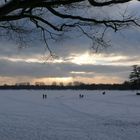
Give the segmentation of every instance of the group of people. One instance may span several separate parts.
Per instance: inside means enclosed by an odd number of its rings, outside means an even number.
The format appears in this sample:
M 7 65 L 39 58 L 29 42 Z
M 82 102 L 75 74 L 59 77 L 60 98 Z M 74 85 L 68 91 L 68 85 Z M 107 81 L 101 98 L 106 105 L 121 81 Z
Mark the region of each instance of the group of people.
M 43 99 L 47 99 L 47 94 L 43 94 Z
M 83 98 L 85 96 L 83 94 L 79 94 L 79 98 Z
M 43 94 L 43 99 L 47 99 L 47 94 Z M 79 98 L 84 98 L 84 95 L 83 94 L 79 94 Z M 104 95 L 107 93 L 105 91 L 101 93 Z M 140 94 L 140 93 L 139 92 L 139 94 Z

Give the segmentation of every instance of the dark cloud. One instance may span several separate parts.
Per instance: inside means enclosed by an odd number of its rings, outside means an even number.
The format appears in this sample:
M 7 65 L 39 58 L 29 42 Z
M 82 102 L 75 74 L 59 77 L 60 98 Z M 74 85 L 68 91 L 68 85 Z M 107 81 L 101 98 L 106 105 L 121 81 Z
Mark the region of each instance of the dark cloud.
M 44 45 L 40 45 L 38 44 L 31 46 L 24 46 L 22 47 L 17 44 L 15 44 L 11 41 L 7 41 L 9 42 L 1 42 L 0 45 L 0 57 L 4 57 L 2 56 L 7 57 L 5 56 L 12 57 L 31 57 L 37 54 L 43 55 L 45 50 Z
M 35 63 L 19 62 L 13 62 L 5 60 L 1 60 L 0 63 L 1 66 L 0 71 L 0 75 L 3 76 L 27 76 L 42 77 L 49 76 L 47 77 L 51 76 L 49 77 L 55 77 L 59 75 L 61 78 L 61 76 L 65 76 L 66 74 L 60 70 L 60 67 L 56 66 L 53 64 L 45 64 Z

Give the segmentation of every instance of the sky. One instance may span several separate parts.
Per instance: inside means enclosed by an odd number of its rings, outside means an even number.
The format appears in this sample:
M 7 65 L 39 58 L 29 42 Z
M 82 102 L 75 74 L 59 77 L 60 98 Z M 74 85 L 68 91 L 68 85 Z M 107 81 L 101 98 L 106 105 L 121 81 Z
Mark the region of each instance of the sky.
M 47 60 L 48 54 L 44 46 L 43 42 L 38 42 L 34 41 L 27 47 L 22 48 L 14 42 L 10 40 L 1 39 L 0 42 L 0 85 L 7 84 L 12 84 L 24 82 L 29 82 L 33 84 L 36 82 L 43 82 L 46 84 L 50 84 L 55 81 L 58 83 L 62 82 L 67 83 L 71 82 L 78 81 L 86 83 L 121 83 L 127 80 L 132 69 L 132 65 L 140 65 L 140 28 L 130 27 L 115 33 L 111 31 L 107 34 L 107 38 L 112 41 L 110 47 L 99 50 L 96 54 L 91 48 L 91 41 L 83 36 L 78 38 L 76 37 L 72 37 L 65 39 L 61 39 L 56 42 L 49 42 L 50 47 L 53 52 L 58 56 L 56 59 L 51 59 Z M 134 3 L 120 8 L 125 11 L 126 7 L 131 9 L 131 12 L 135 13 L 140 7 L 140 5 L 134 1 Z M 105 9 L 101 9 L 106 11 L 106 13 L 111 14 Z M 73 35 L 69 34 L 71 36 Z

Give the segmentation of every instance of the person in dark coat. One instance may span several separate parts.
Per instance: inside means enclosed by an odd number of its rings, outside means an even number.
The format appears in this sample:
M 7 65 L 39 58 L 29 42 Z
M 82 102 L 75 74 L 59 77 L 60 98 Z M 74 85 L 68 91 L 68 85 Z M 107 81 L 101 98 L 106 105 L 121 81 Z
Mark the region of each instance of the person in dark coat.
M 43 98 L 44 100 L 45 96 L 43 93 Z
M 47 99 L 47 94 L 45 94 L 45 99 Z
M 101 93 L 104 95 L 107 93 L 105 91 Z

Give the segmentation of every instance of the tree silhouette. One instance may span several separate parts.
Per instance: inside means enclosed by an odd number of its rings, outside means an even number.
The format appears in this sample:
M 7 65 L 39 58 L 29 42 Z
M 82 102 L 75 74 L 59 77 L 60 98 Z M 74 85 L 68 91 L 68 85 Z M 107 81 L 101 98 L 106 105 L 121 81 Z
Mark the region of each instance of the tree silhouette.
M 139 26 L 139 21 L 137 17 L 130 15 L 125 15 L 126 11 L 118 17 L 111 17 L 105 16 L 107 17 L 97 16 L 97 15 L 101 7 L 107 7 L 109 8 L 119 4 L 123 4 L 128 3 L 135 0 L 102 0 L 104 1 L 98 0 L 0 0 L 0 36 L 9 37 L 7 38 L 14 39 L 20 43 L 26 42 L 29 37 L 33 37 L 32 32 L 34 35 L 36 31 L 37 33 L 35 36 L 41 37 L 44 41 L 51 54 L 52 53 L 47 43 L 47 39 L 57 40 L 61 37 L 66 33 L 71 31 L 74 32 L 78 32 L 84 35 L 90 39 L 93 43 L 92 47 L 97 51 L 100 46 L 107 47 L 109 43 L 104 39 L 107 29 L 111 29 L 115 32 L 119 30 L 127 27 L 131 25 Z M 97 8 L 97 13 L 94 11 L 92 11 Z M 89 10 L 90 14 L 86 12 Z
M 138 89 L 140 86 L 140 66 L 136 65 L 133 65 L 133 69 L 131 73 L 130 74 L 129 79 L 130 77 L 130 81 L 134 87 Z

